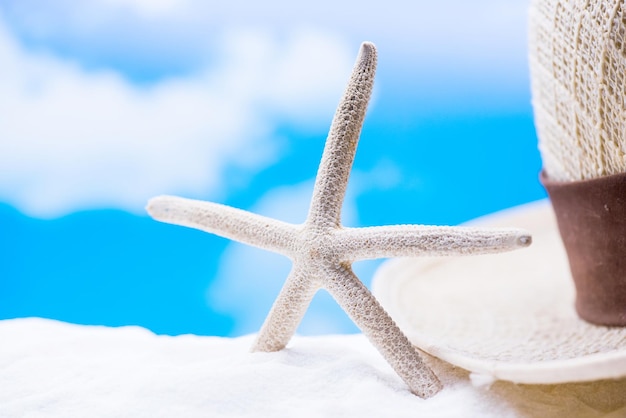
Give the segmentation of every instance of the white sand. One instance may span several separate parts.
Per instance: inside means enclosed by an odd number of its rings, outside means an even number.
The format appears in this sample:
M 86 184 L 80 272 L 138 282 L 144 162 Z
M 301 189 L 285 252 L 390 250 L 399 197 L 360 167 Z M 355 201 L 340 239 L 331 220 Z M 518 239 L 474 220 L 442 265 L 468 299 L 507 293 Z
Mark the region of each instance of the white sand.
M 626 380 L 552 386 L 526 386 L 500 382 L 487 386 L 473 386 L 467 373 L 435 360 L 429 361 L 446 386 L 443 392 L 428 400 L 422 400 L 409 393 L 403 383 L 362 335 L 293 338 L 288 349 L 275 353 L 249 353 L 252 336 L 233 339 L 190 336 L 156 336 L 147 330 L 136 327 L 113 328 L 75 325 L 40 319 L 0 320 L 0 417 L 211 417 L 215 416 L 272 417 L 298 416 L 341 417 L 389 416 L 398 417 L 559 417 L 594 416 L 626 417 Z

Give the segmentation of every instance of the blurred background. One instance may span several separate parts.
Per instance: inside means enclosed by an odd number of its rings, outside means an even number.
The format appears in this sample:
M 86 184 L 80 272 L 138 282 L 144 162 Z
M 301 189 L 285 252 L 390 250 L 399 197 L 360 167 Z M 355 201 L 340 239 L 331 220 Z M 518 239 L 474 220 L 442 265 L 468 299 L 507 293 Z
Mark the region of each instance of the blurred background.
M 362 41 L 369 40 L 378 45 L 379 63 L 374 95 L 365 122 L 344 206 L 343 221 L 348 227 L 404 223 L 455 225 L 482 215 L 545 197 L 537 177 L 541 166 L 532 119 L 526 52 L 526 0 L 363 1 L 318 0 L 304 4 L 283 0 L 222 2 L 189 0 L 0 0 L 0 319 L 35 316 L 82 324 L 139 325 L 160 334 L 240 335 L 258 331 L 290 268 L 289 259 L 197 231 L 158 223 L 147 217 L 143 208 L 150 197 L 164 193 L 211 200 L 296 223 L 303 222 L 327 131 Z M 303 334 L 358 332 L 326 292 L 319 292 L 298 331 Z M 355 271 L 368 286 L 380 261 L 355 263 Z

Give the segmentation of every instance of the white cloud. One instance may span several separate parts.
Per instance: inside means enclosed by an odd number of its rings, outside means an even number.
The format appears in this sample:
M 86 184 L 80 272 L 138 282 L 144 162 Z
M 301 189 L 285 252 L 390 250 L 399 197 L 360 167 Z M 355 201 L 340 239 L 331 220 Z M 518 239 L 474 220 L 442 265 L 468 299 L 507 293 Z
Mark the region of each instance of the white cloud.
M 163 40 L 163 47 L 173 53 L 180 48 L 204 49 L 208 41 L 202 42 L 197 39 L 206 39 L 216 30 L 226 27 L 251 25 L 281 30 L 310 25 L 345 35 L 353 42 L 368 40 L 375 41 L 386 55 L 401 59 L 404 66 L 426 71 L 430 68 L 434 71 L 447 64 L 446 72 L 464 78 L 482 73 L 500 79 L 510 77 L 503 69 L 511 70 L 518 76 L 525 73 L 527 0 L 481 0 L 477 1 L 451 0 L 439 2 L 427 0 L 347 1 L 321 0 L 306 3 L 281 0 L 254 2 L 243 0 L 216 3 L 199 0 L 62 0 L 53 3 L 34 0 L 8 0 L 7 4 L 26 32 L 61 38 L 67 43 L 91 42 L 95 39 L 106 38 L 103 42 L 119 47 L 124 36 L 133 33 L 138 48 L 149 49 L 155 38 Z M 178 41 L 168 45 L 163 34 Z
M 278 122 L 294 123 L 301 129 L 326 130 L 356 51 L 357 42 L 366 38 L 377 42 L 381 53 L 381 77 L 389 73 L 389 67 L 403 68 L 394 81 L 436 89 L 475 85 L 476 77 L 489 78 L 488 87 L 504 95 L 512 89 L 526 88 L 525 41 L 526 1 L 502 2 L 496 0 L 433 2 L 333 2 L 326 0 L 304 4 L 280 0 L 258 3 L 236 0 L 218 5 L 194 0 L 63 0 L 53 3 L 35 0 L 5 1 L 0 7 L 25 39 L 39 39 L 38 47 L 50 41 L 48 51 L 62 50 L 75 61 L 33 52 L 20 44 L 0 21 L 0 198 L 35 216 L 52 217 L 75 210 L 98 207 L 118 207 L 140 212 L 147 197 L 164 192 L 215 198 L 221 183 L 220 173 L 227 164 L 240 164 L 254 169 L 268 163 L 278 154 L 273 136 Z M 146 61 L 158 66 L 168 62 L 191 60 L 174 68 L 187 75 L 138 86 L 127 80 L 129 70 L 114 60 L 136 63 Z M 441 83 L 429 83 L 423 72 L 440 73 Z M 100 54 L 113 62 L 85 63 Z M 84 70 L 91 65 L 100 71 Z M 87 50 L 91 58 L 82 61 Z
M 198 196 L 217 192 L 222 170 L 226 164 L 241 164 L 252 168 L 268 162 L 276 151 L 271 140 L 276 123 L 293 121 L 311 124 L 325 130 L 349 72 L 356 51 L 350 51 L 342 40 L 313 30 L 292 31 L 280 41 L 262 30 L 224 32 L 218 62 L 192 77 L 165 80 L 150 86 L 135 86 L 115 72 L 87 72 L 72 63 L 53 56 L 28 52 L 12 37 L 0 19 L 0 172 L 0 199 L 13 204 L 28 214 L 45 217 L 56 216 L 78 209 L 98 207 L 116 207 L 141 212 L 147 198 L 158 194 L 173 193 Z
M 144 18 L 159 18 L 183 12 L 187 12 L 191 2 L 187 0 L 97 0 L 93 3 L 101 3 L 100 7 L 107 9 L 114 8 L 126 8 Z

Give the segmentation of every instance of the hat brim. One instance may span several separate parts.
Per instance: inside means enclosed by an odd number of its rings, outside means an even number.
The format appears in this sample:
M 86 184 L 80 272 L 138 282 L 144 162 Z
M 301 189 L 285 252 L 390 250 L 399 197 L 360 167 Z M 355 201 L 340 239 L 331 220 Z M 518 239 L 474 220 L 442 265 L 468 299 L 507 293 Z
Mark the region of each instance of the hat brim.
M 575 294 L 567 259 L 550 204 L 546 200 L 514 208 L 472 221 L 471 225 L 525 228 L 533 234 L 533 243 L 529 248 L 509 253 L 464 257 L 392 259 L 384 263 L 376 273 L 372 286 L 374 294 L 415 346 L 427 353 L 486 378 L 531 384 L 550 384 L 626 377 L 626 327 L 606 327 L 589 324 L 578 317 L 574 307 Z

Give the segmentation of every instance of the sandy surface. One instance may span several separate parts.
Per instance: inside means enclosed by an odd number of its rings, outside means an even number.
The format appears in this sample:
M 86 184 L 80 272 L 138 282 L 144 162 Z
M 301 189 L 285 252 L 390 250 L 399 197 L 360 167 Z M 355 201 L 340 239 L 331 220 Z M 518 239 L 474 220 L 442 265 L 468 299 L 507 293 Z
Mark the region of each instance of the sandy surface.
M 159 336 L 139 327 L 114 328 L 76 325 L 48 320 L 31 318 L 0 321 L 0 417 L 203 417 L 218 416 L 261 417 L 307 416 L 361 417 L 366 416 L 427 417 L 593 417 L 597 416 L 626 417 L 626 380 L 564 385 L 534 386 L 498 382 L 492 385 L 473 384 L 468 373 L 433 359 L 428 360 L 445 385 L 445 390 L 427 401 L 415 397 L 362 335 L 350 335 L 294 338 L 287 349 L 276 353 L 249 353 L 252 336 L 231 339 L 225 338 L 189 336 Z

